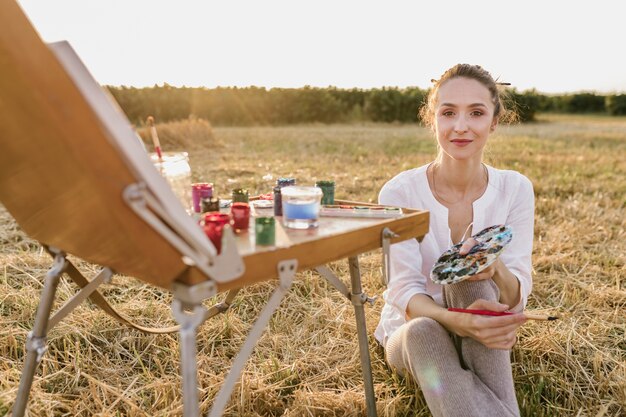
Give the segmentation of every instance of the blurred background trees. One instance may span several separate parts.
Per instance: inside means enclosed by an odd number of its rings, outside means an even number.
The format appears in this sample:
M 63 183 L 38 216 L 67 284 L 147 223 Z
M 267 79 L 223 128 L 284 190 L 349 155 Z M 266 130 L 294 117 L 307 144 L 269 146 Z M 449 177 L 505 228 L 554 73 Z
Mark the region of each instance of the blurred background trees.
M 415 87 L 404 88 L 388 87 L 367 90 L 361 89 L 341 89 L 334 87 L 322 88 L 306 86 L 298 89 L 291 88 L 235 87 L 202 88 L 176 87 L 166 84 L 146 88 L 124 87 L 107 87 L 128 117 L 133 123 L 141 125 L 150 114 L 160 122 L 180 120 L 192 117 L 208 120 L 214 126 L 278 125 L 312 123 L 380 122 L 393 123 L 419 123 L 418 112 L 429 91 Z M 626 115 L 626 94 L 603 95 L 590 92 L 556 95 L 543 94 L 533 90 L 519 92 L 514 89 L 508 89 L 508 106 L 516 111 L 520 122 L 533 122 L 538 112 L 562 113 L 589 113 L 613 115 Z

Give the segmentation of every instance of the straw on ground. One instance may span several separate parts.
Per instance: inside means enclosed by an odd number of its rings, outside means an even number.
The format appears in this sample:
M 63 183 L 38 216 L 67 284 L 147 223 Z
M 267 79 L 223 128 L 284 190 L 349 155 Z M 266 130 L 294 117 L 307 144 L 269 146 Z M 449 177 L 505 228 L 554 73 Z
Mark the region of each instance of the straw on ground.
M 614 416 L 626 414 L 626 271 L 625 267 L 626 145 L 626 118 L 543 116 L 541 123 L 501 128 L 488 147 L 488 159 L 493 166 L 520 170 L 533 181 L 537 197 L 534 260 L 534 289 L 528 307 L 549 314 L 558 312 L 563 318 L 556 322 L 530 322 L 523 327 L 512 353 L 519 402 L 523 416 Z M 176 126 L 160 137 L 167 150 L 189 150 L 195 180 L 211 181 L 222 195 L 241 185 L 255 192 L 269 192 L 271 183 L 279 176 L 293 176 L 306 185 L 322 179 L 335 179 L 339 198 L 375 202 L 379 188 L 397 172 L 430 161 L 436 149 L 427 129 L 406 125 L 356 125 L 243 128 L 213 128 L 195 120 L 193 128 L 177 125 L 187 137 L 176 137 Z M 227 416 L 356 416 L 364 414 L 364 397 L 352 306 L 313 272 L 303 272 L 298 278 L 255 350 L 229 403 Z M 33 416 L 94 415 L 170 416 L 182 413 L 178 336 L 147 336 L 120 326 L 92 304 L 84 304 L 49 334 L 49 348 L 32 389 L 29 406 Z M 33 321 L 43 277 L 52 260 L 20 230 L 6 211 L 0 208 L 0 415 L 4 415 L 16 396 L 26 338 Z M 272 290 L 273 282 L 245 288 L 231 311 L 202 325 L 198 340 L 202 410 L 206 412 L 250 326 Z M 126 315 L 150 325 L 173 323 L 169 309 L 170 294 L 126 277 L 117 277 L 105 289 L 106 297 Z M 400 379 L 387 369 L 381 350 L 370 335 L 378 413 L 383 416 L 428 416 L 424 401 L 412 382 Z M 365 290 L 369 295 L 381 295 L 379 251 L 360 256 Z M 382 305 L 381 300 L 366 310 L 369 333 L 375 328 Z M 75 289 L 65 280 L 58 289 L 62 300 L 69 298 Z M 347 282 L 347 263 L 337 262 L 331 267 Z M 202 144 L 189 145 L 196 130 L 202 133 Z M 83 271 L 97 271 L 95 266 L 78 262 Z

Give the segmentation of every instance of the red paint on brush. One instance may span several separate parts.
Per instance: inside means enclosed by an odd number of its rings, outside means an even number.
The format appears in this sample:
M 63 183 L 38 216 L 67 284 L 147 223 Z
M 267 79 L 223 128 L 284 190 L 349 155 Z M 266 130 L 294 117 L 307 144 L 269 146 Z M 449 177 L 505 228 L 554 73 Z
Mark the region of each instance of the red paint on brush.
M 448 308 L 448 311 L 466 313 L 481 315 L 492 316 L 505 316 L 514 314 L 515 313 L 507 312 L 499 312 L 487 310 L 473 309 Z
M 492 316 L 506 316 L 515 314 L 517 313 L 505 312 L 499 312 L 487 310 L 473 309 L 448 308 L 448 311 L 466 313 L 479 315 Z M 542 314 L 538 314 L 526 311 L 522 313 L 527 319 L 532 320 L 544 320 L 551 321 L 556 320 L 560 317 L 556 316 L 550 316 Z

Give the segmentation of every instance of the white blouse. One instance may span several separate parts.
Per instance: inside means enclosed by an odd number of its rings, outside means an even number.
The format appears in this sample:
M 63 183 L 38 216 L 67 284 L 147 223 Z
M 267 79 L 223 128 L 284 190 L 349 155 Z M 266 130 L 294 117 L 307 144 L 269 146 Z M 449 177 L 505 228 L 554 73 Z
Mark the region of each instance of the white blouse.
M 430 211 L 429 231 L 421 243 L 414 239 L 391 245 L 391 272 L 388 287 L 383 296 L 385 302 L 378 327 L 375 332 L 375 337 L 384 346 L 393 332 L 406 322 L 405 313 L 409 300 L 416 294 L 426 294 L 433 298 L 436 303 L 443 306 L 441 285 L 433 283 L 430 278 L 430 270 L 440 255 L 452 245 L 451 235 L 448 223 L 448 210 L 433 195 L 428 182 L 425 166 L 402 172 L 385 184 L 379 195 L 379 204 L 426 210 Z M 525 306 L 532 287 L 531 268 L 531 259 L 534 225 L 534 197 L 533 186 L 529 179 L 516 171 L 501 170 L 488 166 L 488 186 L 482 196 L 473 203 L 473 220 L 472 233 L 476 233 L 489 226 L 501 224 L 509 225 L 512 229 L 513 237 L 511 242 L 501 254 L 500 259 L 519 280 L 521 297 L 520 302 L 509 311 L 521 312 Z

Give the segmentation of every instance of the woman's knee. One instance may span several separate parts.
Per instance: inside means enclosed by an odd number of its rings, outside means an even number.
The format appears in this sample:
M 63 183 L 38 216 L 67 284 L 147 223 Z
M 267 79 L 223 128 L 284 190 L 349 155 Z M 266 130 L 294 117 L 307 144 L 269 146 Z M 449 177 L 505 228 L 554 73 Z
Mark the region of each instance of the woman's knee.
M 446 329 L 436 321 L 432 319 L 424 317 L 420 317 L 412 319 L 401 326 L 391 337 L 387 343 L 385 351 L 386 359 L 391 368 L 395 370 L 400 376 L 406 376 L 406 372 L 413 373 L 413 369 L 415 364 L 427 357 L 443 350 L 445 343 L 450 343 L 450 336 Z
M 449 338 L 449 334 L 445 328 L 440 323 L 433 319 L 426 317 L 419 317 L 411 320 L 405 324 L 404 335 L 406 345 L 420 346 L 427 344 L 432 344 L 437 339 L 442 337 Z
M 497 302 L 500 296 L 500 292 L 498 287 L 492 279 L 486 279 L 488 280 L 472 281 L 464 281 L 450 285 L 445 287 L 444 291 L 446 300 L 449 307 L 456 307 L 465 308 L 474 301 L 480 299 Z

